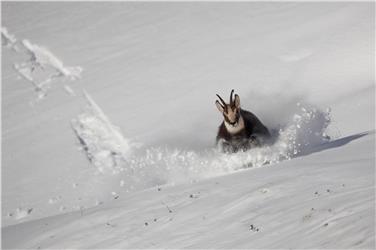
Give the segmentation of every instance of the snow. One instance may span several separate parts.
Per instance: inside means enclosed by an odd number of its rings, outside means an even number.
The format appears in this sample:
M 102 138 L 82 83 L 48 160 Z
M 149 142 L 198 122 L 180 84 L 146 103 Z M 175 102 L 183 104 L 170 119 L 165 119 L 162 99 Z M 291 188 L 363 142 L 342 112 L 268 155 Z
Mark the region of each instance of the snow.
M 374 3 L 143 3 L 3 2 L 2 10 L 2 248 L 310 248 L 374 248 L 375 146 Z M 222 154 L 214 145 L 216 132 L 222 118 L 215 107 L 215 93 L 227 98 L 231 89 L 240 95 L 242 108 L 252 111 L 273 131 L 274 144 L 234 154 Z
M 87 111 L 84 113 L 79 115 L 77 119 L 72 119 L 72 127 L 78 139 L 90 162 L 97 167 L 100 172 L 109 171 L 116 173 L 116 167 L 121 159 L 122 158 L 127 156 L 132 147 L 131 143 L 124 138 L 118 128 L 111 124 L 111 123 L 103 112 L 90 96 L 88 93 L 84 92 L 84 97 L 88 104 Z
M 79 67 L 65 67 L 62 62 L 53 54 L 47 49 L 31 43 L 29 40 L 24 39 L 21 44 L 24 49 L 24 53 L 28 55 L 28 59 L 21 63 L 14 63 L 14 68 L 19 74 L 22 77 L 33 84 L 38 95 L 39 100 L 44 98 L 47 94 L 49 88 L 51 88 L 51 83 L 55 78 L 62 77 L 68 78 L 72 80 L 76 80 L 82 77 L 81 76 L 82 68 L 78 66 Z M 68 93 L 72 95 L 73 91 L 69 86 L 65 85 L 64 87 Z
M 22 39 L 22 44 L 30 55 L 32 63 L 38 65 L 38 66 L 43 68 L 47 66 L 51 66 L 52 67 L 60 74 L 64 76 L 70 77 L 73 80 L 81 77 L 80 74 L 83 68 L 79 67 L 64 67 L 63 63 L 53 54 L 47 49 L 31 43 L 31 42 L 25 39 L 23 41 Z
M 3 45 L 8 48 L 12 48 L 16 51 L 18 51 L 18 49 L 16 45 L 17 40 L 15 36 L 14 35 L 9 33 L 6 27 L 1 27 L 2 41 L 2 45 Z
M 229 175 L 213 178 L 195 183 L 151 189 L 126 195 L 113 202 L 79 212 L 65 214 L 8 227 L 4 230 L 5 247 L 32 248 L 185 248 L 268 248 L 371 248 L 374 244 L 374 225 L 372 220 L 374 213 L 374 197 L 370 195 L 374 189 L 374 181 L 368 177 L 373 175 L 374 169 L 370 163 L 375 161 L 370 151 L 374 148 L 374 133 L 351 142 L 351 138 L 344 138 L 349 143 L 341 147 L 334 148 L 338 140 L 329 143 L 332 149 L 267 167 L 246 170 Z M 353 151 L 360 153 L 354 157 Z M 260 231 L 252 230 L 252 225 Z M 19 238 L 23 239 L 20 244 Z
M 33 208 L 22 208 L 20 207 L 16 209 L 14 213 L 9 213 L 8 216 L 10 217 L 14 217 L 15 220 L 19 220 L 24 218 L 30 215 L 33 210 Z
M 72 96 L 76 96 L 76 95 L 74 91 L 70 86 L 66 85 L 64 85 L 64 89 L 68 94 Z

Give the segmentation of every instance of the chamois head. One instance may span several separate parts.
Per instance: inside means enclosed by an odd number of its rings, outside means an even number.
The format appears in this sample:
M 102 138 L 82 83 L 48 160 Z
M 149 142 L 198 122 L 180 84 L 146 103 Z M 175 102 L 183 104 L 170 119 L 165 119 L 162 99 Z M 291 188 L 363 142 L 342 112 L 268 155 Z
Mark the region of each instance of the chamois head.
M 225 122 L 234 127 L 237 126 L 240 118 L 240 100 L 239 96 L 235 93 L 235 97 L 233 100 L 233 94 L 234 90 L 232 90 L 230 96 L 230 103 L 226 104 L 224 100 L 217 94 L 218 98 L 220 99 L 221 103 L 217 100 L 216 100 L 215 104 L 219 111 L 223 114 Z

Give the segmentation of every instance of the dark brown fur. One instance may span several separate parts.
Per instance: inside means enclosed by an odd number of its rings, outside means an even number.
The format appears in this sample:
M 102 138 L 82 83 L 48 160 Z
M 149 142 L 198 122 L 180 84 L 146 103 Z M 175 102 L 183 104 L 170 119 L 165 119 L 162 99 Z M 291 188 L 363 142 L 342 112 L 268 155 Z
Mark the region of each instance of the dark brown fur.
M 268 130 L 256 116 L 252 113 L 246 110 L 240 109 L 240 115 L 244 121 L 244 129 L 240 130 L 238 133 L 234 134 L 229 133 L 223 121 L 219 128 L 216 139 L 217 143 L 222 142 L 223 150 L 227 152 L 236 152 L 240 150 L 246 150 L 253 147 L 262 145 L 264 143 L 270 138 L 270 134 Z

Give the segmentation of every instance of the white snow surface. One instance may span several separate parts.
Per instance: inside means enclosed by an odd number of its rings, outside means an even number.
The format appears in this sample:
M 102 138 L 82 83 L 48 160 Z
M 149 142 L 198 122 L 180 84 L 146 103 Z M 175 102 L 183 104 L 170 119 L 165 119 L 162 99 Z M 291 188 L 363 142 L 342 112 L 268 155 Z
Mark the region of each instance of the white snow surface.
M 2 41 L 2 45 L 3 45 L 8 48 L 12 48 L 16 51 L 19 49 L 16 46 L 17 39 L 16 38 L 14 35 L 9 33 L 6 27 L 1 27 Z
M 102 173 L 108 171 L 115 173 L 118 173 L 117 168 L 121 159 L 129 157 L 129 154 L 132 148 L 132 144 L 124 138 L 118 128 L 113 126 L 101 109 L 93 100 L 88 93 L 84 92 L 84 96 L 88 103 L 86 112 L 79 115 L 77 119 L 72 119 L 72 128 L 74 131 L 90 162 Z
M 47 94 L 49 88 L 51 88 L 51 82 L 56 78 L 67 78 L 71 80 L 76 80 L 82 77 L 81 76 L 82 68 L 78 66 L 76 67 L 65 67 L 60 59 L 59 59 L 51 52 L 47 49 L 38 45 L 32 44 L 29 40 L 24 39 L 21 44 L 24 49 L 24 53 L 29 57 L 26 61 L 19 63 L 14 63 L 14 68 L 19 74 L 22 77 L 33 84 L 38 95 L 39 100 L 44 98 Z
M 296 248 L 375 248 L 375 60 L 375 4 L 370 2 L 356 3 L 215 3 L 55 2 L 2 2 L 2 248 Z M 242 107 L 255 113 L 273 133 L 274 144 L 234 154 L 222 154 L 214 145 L 217 129 L 223 118 L 214 105 L 216 92 L 227 99 L 232 88 L 240 95 Z

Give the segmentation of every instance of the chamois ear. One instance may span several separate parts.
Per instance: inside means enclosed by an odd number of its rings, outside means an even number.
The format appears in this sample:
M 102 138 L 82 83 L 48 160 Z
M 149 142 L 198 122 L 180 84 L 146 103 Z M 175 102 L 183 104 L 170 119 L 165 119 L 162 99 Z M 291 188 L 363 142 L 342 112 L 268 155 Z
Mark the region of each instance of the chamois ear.
M 220 104 L 218 100 L 217 99 L 215 103 L 217 108 L 222 114 L 224 111 L 224 107 Z
M 236 108 L 240 108 L 240 97 L 236 94 L 235 93 L 235 98 L 234 103 Z

